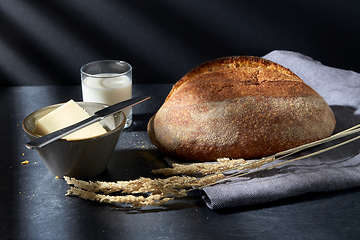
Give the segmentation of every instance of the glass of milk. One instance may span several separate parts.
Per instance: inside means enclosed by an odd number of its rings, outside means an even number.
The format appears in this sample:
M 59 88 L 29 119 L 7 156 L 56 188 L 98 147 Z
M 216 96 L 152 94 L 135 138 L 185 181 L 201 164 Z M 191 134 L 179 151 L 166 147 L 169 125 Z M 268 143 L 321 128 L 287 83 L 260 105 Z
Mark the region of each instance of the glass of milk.
M 102 60 L 88 63 L 81 67 L 80 71 L 81 73 L 81 80 L 83 100 L 85 102 L 97 102 L 111 105 L 132 98 L 132 66 L 127 62 L 115 60 Z M 130 107 L 122 111 L 126 116 L 126 123 L 124 128 L 128 128 L 132 123 L 132 108 Z

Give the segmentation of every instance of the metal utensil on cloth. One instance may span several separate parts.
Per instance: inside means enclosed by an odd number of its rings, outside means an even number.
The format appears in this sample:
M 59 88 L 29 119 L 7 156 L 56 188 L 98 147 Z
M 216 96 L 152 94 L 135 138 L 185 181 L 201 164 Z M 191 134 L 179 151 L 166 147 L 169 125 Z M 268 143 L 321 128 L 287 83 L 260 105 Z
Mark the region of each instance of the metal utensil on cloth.
M 108 107 L 102 109 L 94 113 L 93 115 L 86 119 L 77 123 L 46 135 L 31 141 L 26 144 L 27 149 L 38 149 L 69 134 L 87 126 L 93 123 L 100 121 L 106 117 L 110 115 L 120 111 L 124 109 L 135 105 L 149 99 L 151 96 L 142 96 L 123 101 Z

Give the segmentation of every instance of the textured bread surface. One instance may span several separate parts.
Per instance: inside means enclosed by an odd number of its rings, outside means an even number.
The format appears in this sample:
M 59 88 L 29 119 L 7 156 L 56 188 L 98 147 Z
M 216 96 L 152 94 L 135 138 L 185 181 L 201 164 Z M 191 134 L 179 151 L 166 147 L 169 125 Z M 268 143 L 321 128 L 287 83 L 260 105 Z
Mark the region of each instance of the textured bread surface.
M 333 112 L 324 99 L 314 90 L 288 69 L 271 61 L 257 57 L 243 56 L 216 59 L 202 64 L 189 72 L 175 84 L 161 107 L 148 123 L 148 132 L 151 142 L 164 153 L 175 158 L 193 162 L 202 161 L 212 161 L 221 157 L 252 159 L 271 155 L 278 152 L 330 136 L 335 128 L 335 120 Z

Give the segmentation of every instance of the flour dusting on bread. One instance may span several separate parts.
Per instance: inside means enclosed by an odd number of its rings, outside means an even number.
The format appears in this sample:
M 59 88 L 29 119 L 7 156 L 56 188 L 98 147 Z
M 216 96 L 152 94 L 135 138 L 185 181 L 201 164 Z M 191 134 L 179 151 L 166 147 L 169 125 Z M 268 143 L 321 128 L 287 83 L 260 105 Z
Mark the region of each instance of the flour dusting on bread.
M 335 127 L 335 120 L 333 112 L 323 98 L 314 90 L 288 69 L 271 61 L 256 57 L 243 57 L 239 56 L 216 59 L 200 65 L 188 73 L 175 84 L 164 103 L 148 124 L 148 132 L 151 140 L 161 151 L 170 156 L 187 161 L 211 161 L 221 157 L 250 159 L 263 157 L 313 141 L 330 136 Z

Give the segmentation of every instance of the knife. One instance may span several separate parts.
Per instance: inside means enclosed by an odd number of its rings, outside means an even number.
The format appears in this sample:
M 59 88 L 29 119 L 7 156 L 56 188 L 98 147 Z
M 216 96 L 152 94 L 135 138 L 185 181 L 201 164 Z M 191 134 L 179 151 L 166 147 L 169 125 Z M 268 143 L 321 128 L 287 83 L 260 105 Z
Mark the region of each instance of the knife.
M 29 142 L 25 145 L 29 149 L 37 149 L 42 147 L 63 137 L 69 134 L 87 126 L 96 122 L 100 121 L 108 116 L 109 116 L 124 109 L 135 105 L 149 99 L 151 96 L 142 96 L 140 97 L 134 98 L 124 101 L 120 102 L 108 107 L 106 107 L 96 112 L 90 117 L 79 122 L 64 128 L 43 136 Z

